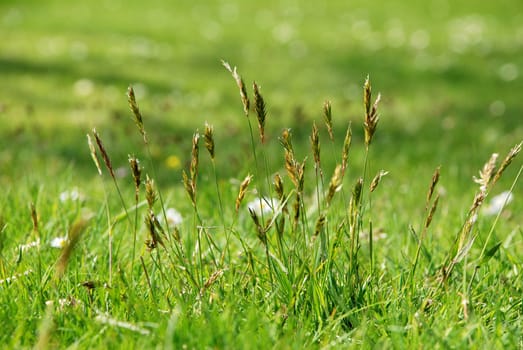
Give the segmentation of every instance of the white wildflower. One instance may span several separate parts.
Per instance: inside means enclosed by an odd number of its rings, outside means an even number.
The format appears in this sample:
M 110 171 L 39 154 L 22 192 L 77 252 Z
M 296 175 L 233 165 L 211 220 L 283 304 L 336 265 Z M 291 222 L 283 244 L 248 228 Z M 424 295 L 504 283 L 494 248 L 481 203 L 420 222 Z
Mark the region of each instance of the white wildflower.
M 51 247 L 60 249 L 64 247 L 67 243 L 68 242 L 68 238 L 66 237 L 56 237 L 51 240 L 50 245 Z
M 33 241 L 26 244 L 23 244 L 19 245 L 19 251 L 20 249 L 23 253 L 24 252 L 34 247 L 36 247 L 40 245 L 40 239 L 35 240 L 37 241 Z
M 259 216 L 268 214 L 272 215 L 278 207 L 279 200 L 275 198 L 270 198 L 264 197 L 262 198 L 257 198 L 251 201 L 247 205 L 248 209 L 253 211 Z
M 33 272 L 33 270 L 29 269 L 21 273 L 15 274 L 4 279 L 0 280 L 0 285 L 4 284 L 5 283 L 9 283 L 13 282 L 19 278 L 20 277 L 27 276 Z
M 169 227 L 173 227 L 181 225 L 183 221 L 183 218 L 181 214 L 176 209 L 172 208 L 168 208 L 165 212 L 165 217 L 166 215 L 168 225 Z M 158 217 L 163 218 L 163 214 Z
M 75 187 L 70 190 L 66 191 L 60 193 L 59 198 L 61 202 L 72 201 L 79 201 L 84 200 L 85 197 L 83 193 L 80 192 L 78 188 Z
M 57 305 L 60 311 L 63 311 L 66 307 L 72 308 L 83 305 L 83 302 L 80 300 L 70 296 L 70 297 L 65 298 L 61 298 L 56 301 L 51 299 L 46 301 L 45 304 L 49 306 L 50 305 Z
M 95 317 L 94 320 L 100 323 L 115 327 L 126 329 L 143 335 L 149 335 L 150 331 L 145 328 L 135 324 L 119 320 L 112 318 L 108 315 L 101 313 Z
M 500 194 L 491 198 L 490 202 L 489 202 L 488 206 L 486 206 L 484 210 L 484 214 L 490 216 L 499 214 L 505 205 L 509 204 L 513 199 L 513 194 L 509 191 L 505 191 Z

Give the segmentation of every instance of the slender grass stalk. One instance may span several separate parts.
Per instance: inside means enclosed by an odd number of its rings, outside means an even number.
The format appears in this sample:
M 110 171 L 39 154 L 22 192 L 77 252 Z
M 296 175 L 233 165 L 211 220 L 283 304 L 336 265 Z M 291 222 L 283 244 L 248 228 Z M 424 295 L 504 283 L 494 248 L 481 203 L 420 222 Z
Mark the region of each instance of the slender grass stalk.
M 152 286 L 150 277 L 145 264 L 144 260 L 142 256 L 140 256 L 140 259 L 143 270 L 145 275 L 146 281 L 150 291 L 151 295 L 151 299 L 157 306 L 157 303 L 153 287 Z
M 432 200 L 436 186 L 439 180 L 440 174 L 440 166 L 434 171 L 431 182 L 427 195 L 425 206 L 425 219 L 422 227 L 421 232 L 418 238 L 418 242 L 413 264 L 410 270 L 410 276 L 411 294 L 414 289 L 414 279 L 421 251 L 426 234 L 427 230 L 431 223 L 435 212 L 437 208 L 439 200 L 439 196 L 438 194 L 432 202 Z
M 220 258 L 220 265 L 223 265 L 225 257 L 225 252 L 229 255 L 230 260 L 230 232 L 227 228 L 224 211 L 224 209 L 221 192 L 219 187 L 218 174 L 215 157 L 215 152 L 214 129 L 212 126 L 205 122 L 205 127 L 204 138 L 205 146 L 209 153 L 211 160 L 213 174 L 214 176 L 215 188 L 218 201 L 220 217 L 222 224 L 224 233 L 226 237 L 225 242 L 225 247 Z
M 371 108 L 371 85 L 369 76 L 368 75 L 364 85 L 364 101 L 365 116 L 364 121 L 365 143 L 365 153 L 363 175 L 363 181 L 365 184 L 367 177 L 367 169 L 370 168 L 370 159 L 369 155 L 371 143 L 378 124 L 379 118 L 377 111 L 381 96 L 379 93 L 374 103 Z M 371 274 L 373 270 L 374 255 L 373 246 L 372 213 L 372 199 L 371 192 L 369 192 L 369 255 L 371 263 Z
M 106 185 L 103 179 L 102 175 L 103 175 L 98 157 L 98 153 L 91 138 L 89 134 L 87 135 L 88 146 L 90 150 L 91 157 L 97 169 L 103 188 L 104 198 L 104 202 L 106 210 L 107 223 L 108 231 L 108 255 L 109 253 L 108 262 L 108 281 L 110 286 L 112 284 L 113 250 L 112 246 L 113 236 L 113 224 L 110 210 L 108 200 L 108 195 Z M 125 213 L 127 217 L 127 211 L 124 205 Z M 106 156 L 108 158 L 107 153 Z
M 44 350 L 50 347 L 49 343 L 51 342 L 51 338 L 52 334 L 56 327 L 54 319 L 54 307 L 53 303 L 49 303 L 46 307 L 45 313 L 40 324 L 38 331 L 38 336 L 37 341 L 33 349 L 40 350 Z
M 261 209 L 264 205 L 263 201 L 264 195 L 264 191 L 262 191 L 262 182 L 260 174 L 258 157 L 252 123 L 249 114 L 250 101 L 248 97 L 245 85 L 242 78 L 237 72 L 236 67 L 232 68 L 227 62 L 222 61 L 223 66 L 230 72 L 235 80 L 240 91 L 240 95 L 247 120 L 249 129 L 250 140 L 254 163 L 254 171 L 259 204 Z M 260 138 L 262 145 L 265 143 L 265 124 L 267 113 L 264 99 L 260 92 L 259 87 L 255 82 L 253 82 L 254 104 L 254 109 L 256 113 Z M 270 261 L 269 248 L 268 243 L 265 246 L 267 261 L 267 268 L 269 272 L 271 286 L 273 286 L 272 275 L 272 270 Z M 267 189 L 271 189 L 268 171 L 268 162 L 265 154 L 262 149 L 262 156 L 266 173 Z M 265 220 L 263 211 L 261 211 L 261 221 Z
M 138 224 L 138 211 L 139 197 L 141 181 L 141 173 L 142 171 L 138 160 L 134 155 L 129 157 L 129 162 L 134 182 L 135 188 L 135 213 L 133 233 L 133 244 L 131 260 L 131 278 L 134 282 L 134 274 L 132 273 L 134 270 L 134 266 L 136 247 L 137 236 Z
M 157 174 L 151 151 L 150 144 L 145 127 L 144 121 L 135 97 L 134 89 L 130 85 L 128 88 L 128 100 L 129 106 L 133 115 L 135 123 L 137 126 L 139 131 L 143 138 L 143 140 L 150 166 L 151 172 L 153 178 L 157 178 Z M 163 198 L 162 193 L 159 188 L 157 191 L 161 209 L 165 222 L 168 222 Z

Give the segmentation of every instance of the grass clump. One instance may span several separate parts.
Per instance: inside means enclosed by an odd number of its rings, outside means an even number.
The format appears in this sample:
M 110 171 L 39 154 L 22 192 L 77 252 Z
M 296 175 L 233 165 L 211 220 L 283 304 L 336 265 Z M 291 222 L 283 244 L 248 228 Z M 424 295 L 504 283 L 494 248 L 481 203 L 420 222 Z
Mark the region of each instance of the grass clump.
M 494 291 L 484 286 L 503 268 L 490 266 L 490 259 L 501 254 L 503 242 L 491 243 L 500 214 L 496 217 L 486 235 L 478 221 L 482 206 L 496 183 L 521 150 L 521 143 L 512 148 L 501 164 L 496 166 L 497 155 L 491 156 L 475 180 L 480 187 L 452 243 L 431 234 L 442 199 L 437 187 L 443 174 L 439 167 L 433 173 L 424 202 L 420 197 L 422 217 L 419 229 L 410 228 L 412 243 L 402 250 L 402 258 L 384 256 L 375 222 L 390 223 L 376 210 L 385 199 L 378 193 L 388 171 L 380 170 L 371 178 L 371 147 L 376 136 L 380 95 L 372 103 L 371 82 L 368 76 L 363 85 L 363 167 L 360 174 L 351 168 L 352 125 L 348 122 L 344 139 L 340 143 L 334 137 L 332 105 L 327 100 L 323 107 L 323 117 L 331 151 L 326 154 L 321 142 L 322 130 L 313 122 L 310 138 L 311 156 L 300 158 L 293 142 L 293 129 L 284 129 L 278 139 L 281 145 L 281 163 L 273 169 L 267 144 L 272 140 L 265 127 L 271 116 L 257 83 L 253 83 L 254 104 L 250 104 L 246 84 L 236 69 L 223 62 L 238 86 L 243 111 L 247 118 L 252 155 L 245 178 L 232 186 L 220 180 L 220 145 L 215 143 L 213 126 L 206 123 L 203 135 L 196 131 L 192 136 L 190 159 L 181 179 L 186 197 L 164 197 L 154 181 L 156 174 L 149 148 L 149 137 L 132 88 L 128 90 L 129 105 L 149 159 L 149 166 L 145 166 L 133 155 L 129 157 L 130 181 L 123 187 L 99 133 L 92 131 L 98 150 L 88 134 L 88 145 L 98 173 L 102 174 L 98 154 L 106 166 L 120 201 L 120 214 L 114 216 L 110 190 L 104 187 L 105 204 L 94 216 L 78 218 L 70 227 L 67 241 L 55 265 L 39 272 L 38 279 L 33 274 L 34 266 L 29 260 L 25 273 L 8 273 L 23 270 L 2 264 L 3 276 L 0 285 L 12 296 L 24 289 L 25 283 L 40 290 L 38 313 L 43 317 L 22 328 L 13 327 L 21 334 L 38 327 L 39 332 L 34 338 L 15 337 L 11 345 L 37 344 L 38 348 L 59 346 L 102 347 L 131 343 L 138 347 L 193 348 L 266 347 L 283 348 L 297 347 L 326 348 L 370 346 L 418 347 L 429 342 L 452 347 L 471 346 L 487 339 L 489 345 L 517 346 L 517 336 L 497 336 L 498 332 L 521 329 L 521 300 L 507 304 L 503 311 L 504 321 L 497 316 L 502 306 L 489 306 L 484 302 Z M 103 263 L 82 264 L 90 249 L 80 241 L 88 233 L 108 242 L 107 249 L 99 252 Z M 210 157 L 211 171 L 203 166 L 199 148 L 201 137 Z M 38 236 L 41 231 L 34 204 L 31 209 L 33 230 Z M 187 209 L 181 219 L 172 217 L 171 204 Z M 254 136 L 250 114 L 252 108 L 256 114 L 259 138 Z M 22 279 L 28 274 L 33 282 L 14 283 L 14 279 Z M 327 156 L 333 154 L 334 166 L 325 166 Z M 76 325 L 70 335 L 65 328 L 69 321 Z M 135 200 L 132 208 L 126 205 L 128 194 Z M 39 264 L 50 258 L 37 253 Z M 513 181 L 511 192 L 519 180 L 521 169 Z M 508 264 L 508 258 L 498 258 L 500 265 Z M 509 277 L 516 281 L 522 281 L 519 273 Z M 438 244 L 439 251 L 433 251 L 429 245 Z M 441 320 L 456 327 L 449 330 Z

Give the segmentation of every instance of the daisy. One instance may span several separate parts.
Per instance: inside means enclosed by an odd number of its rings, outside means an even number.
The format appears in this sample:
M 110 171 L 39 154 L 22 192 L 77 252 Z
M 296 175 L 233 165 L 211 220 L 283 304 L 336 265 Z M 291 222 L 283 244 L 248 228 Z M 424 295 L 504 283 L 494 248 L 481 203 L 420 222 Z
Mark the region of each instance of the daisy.
M 63 237 L 56 237 L 51 240 L 50 245 L 51 247 L 60 249 L 64 247 L 67 243 L 68 242 L 68 238 L 65 236 Z

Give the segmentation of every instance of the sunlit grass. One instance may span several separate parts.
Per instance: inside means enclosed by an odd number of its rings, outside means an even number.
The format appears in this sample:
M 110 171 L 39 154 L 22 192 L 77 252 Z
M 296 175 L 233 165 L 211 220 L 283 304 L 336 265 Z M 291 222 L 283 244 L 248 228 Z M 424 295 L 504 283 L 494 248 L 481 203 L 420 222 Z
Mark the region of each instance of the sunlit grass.
M 297 4 L 285 1 L 264 3 L 211 1 L 201 5 L 185 2 L 98 1 L 86 3 L 4 1 L 0 5 L 0 29 L 7 39 L 0 42 L 1 91 L 0 96 L 0 184 L 5 190 L 0 202 L 0 320 L 5 329 L 0 341 L 10 347 L 121 347 L 131 343 L 134 347 L 242 348 L 417 347 L 436 343 L 444 347 L 521 347 L 521 232 L 520 158 L 516 158 L 487 197 L 472 230 L 455 246 L 479 186 L 471 180 L 492 153 L 500 153 L 498 161 L 522 138 L 521 107 L 523 28 L 517 15 L 518 1 L 482 3 L 463 1 L 369 5 L 360 1 Z M 266 103 L 265 142 L 261 144 L 255 109 L 246 120 L 239 94 L 221 59 L 239 66 L 251 99 L 254 79 Z M 373 81 L 373 98 L 381 91 L 380 121 L 366 158 L 361 87 L 368 74 Z M 99 177 L 84 138 L 95 126 L 111 159 L 120 197 L 107 174 Z M 284 128 L 291 128 L 295 168 L 306 158 L 303 194 L 287 174 L 280 140 Z M 349 122 L 353 133 L 348 166 L 341 189 L 334 185 L 331 204 L 326 204 Z M 136 193 L 128 156 L 136 155 L 143 167 L 142 187 L 148 173 L 158 197 L 148 205 L 143 187 Z M 132 84 L 150 137 L 146 148 L 128 109 L 126 90 Z M 426 204 L 426 196 L 435 167 L 442 171 L 434 195 L 441 196 L 427 232 L 423 230 L 432 202 Z M 364 178 L 360 216 L 348 212 L 359 176 Z M 440 285 L 442 267 L 447 267 L 473 236 L 471 250 L 462 252 L 447 283 Z M 313 122 L 317 125 L 322 164 L 318 167 L 310 141 Z M 513 198 L 497 216 L 493 199 L 513 187 Z M 323 107 L 326 99 L 331 100 L 333 139 L 324 124 Z M 214 157 L 210 159 L 204 140 L 207 125 L 213 125 Z M 81 232 L 67 265 L 60 263 L 61 251 Z M 187 195 L 181 171 L 197 184 L 194 204 Z M 370 199 L 368 185 L 382 169 L 388 171 Z M 200 137 L 196 175 L 192 139 L 196 132 Z M 249 174 L 254 176 L 238 203 L 239 185 Z M 277 172 L 283 180 L 283 197 L 273 186 Z M 150 234 L 157 218 L 157 232 L 165 247 Z M 63 278 L 57 278 L 57 269 L 65 268 Z

